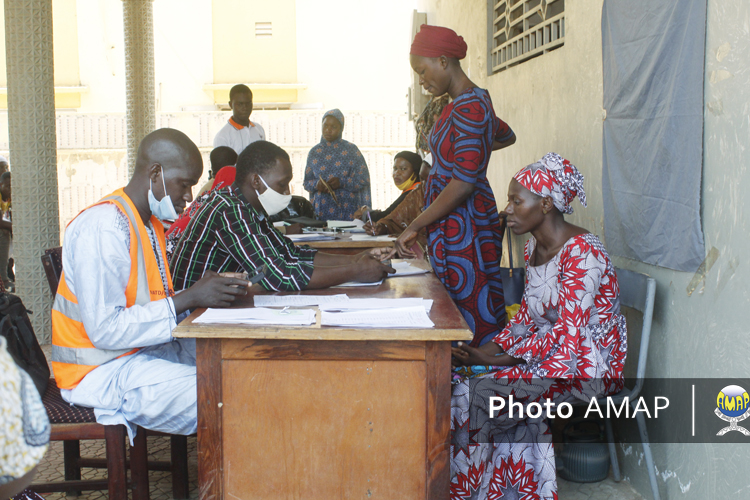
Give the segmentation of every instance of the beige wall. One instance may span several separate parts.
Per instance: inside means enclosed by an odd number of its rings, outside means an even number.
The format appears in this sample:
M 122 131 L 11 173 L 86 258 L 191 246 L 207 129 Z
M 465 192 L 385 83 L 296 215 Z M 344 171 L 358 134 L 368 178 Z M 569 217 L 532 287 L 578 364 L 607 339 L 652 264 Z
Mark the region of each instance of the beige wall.
M 76 0 L 53 0 L 53 16 L 54 32 L 53 30 L 55 87 L 80 87 L 78 40 Z M 56 88 L 55 97 L 56 108 L 78 108 L 81 104 L 81 90 Z M 6 57 L 5 50 L 5 29 L 4 20 L 0 24 L 0 87 L 7 87 Z M 7 94 L 5 90 L 0 95 L 0 108 L 7 108 Z M 0 18 L 4 19 L 2 13 L 4 4 L 0 3 Z
M 214 83 L 249 83 L 297 83 L 297 54 L 295 0 L 277 0 L 270 2 L 262 1 L 212 0 L 212 6 Z M 273 89 L 262 88 L 253 90 L 254 102 L 297 102 L 297 89 Z M 272 24 L 272 36 L 256 36 L 255 25 L 259 22 Z M 228 103 L 228 89 L 215 91 L 215 103 L 220 104 Z
M 750 244 L 750 197 L 750 160 L 746 153 L 750 140 L 750 73 L 746 70 L 750 64 L 750 3 L 742 0 L 708 0 L 705 90 L 703 205 L 703 225 L 707 253 L 712 250 L 717 259 L 704 275 L 679 272 L 613 256 L 614 265 L 649 274 L 657 280 L 657 298 L 647 372 L 647 377 L 745 377 L 750 353 L 748 308 L 750 267 L 746 261 Z M 602 169 L 602 95 L 601 16 L 603 0 L 580 0 L 566 3 L 566 38 L 564 47 L 492 76 L 486 77 L 487 0 L 420 0 L 420 9 L 428 12 L 428 22 L 451 27 L 468 40 L 469 52 L 463 65 L 477 84 L 489 89 L 498 115 L 509 123 L 518 136 L 517 144 L 492 156 L 489 177 L 501 207 L 510 178 L 517 170 L 551 150 L 559 153 L 578 166 L 586 177 L 585 184 L 589 205 L 585 210 L 577 201 L 571 220 L 603 238 Z M 652 446 L 662 499 L 748 498 L 750 483 L 746 472 L 750 463 L 747 445 L 657 444 Z M 624 474 L 645 498 L 652 498 L 640 444 L 620 446 Z M 656 438 L 669 423 L 661 421 L 648 423 L 649 434 Z M 697 279 L 697 291 L 688 293 L 691 280 Z M 634 348 L 629 357 L 635 361 Z M 632 429 L 622 429 L 633 436 Z

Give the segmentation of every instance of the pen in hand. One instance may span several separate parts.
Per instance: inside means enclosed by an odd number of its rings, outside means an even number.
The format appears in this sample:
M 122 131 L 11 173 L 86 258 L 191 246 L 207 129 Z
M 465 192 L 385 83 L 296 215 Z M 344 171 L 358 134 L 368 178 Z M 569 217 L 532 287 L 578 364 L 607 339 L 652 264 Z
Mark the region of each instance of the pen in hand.
M 370 225 L 371 230 L 373 234 L 372 234 L 374 237 L 374 225 L 371 218 L 370 212 L 368 209 L 367 214 L 367 218 Z

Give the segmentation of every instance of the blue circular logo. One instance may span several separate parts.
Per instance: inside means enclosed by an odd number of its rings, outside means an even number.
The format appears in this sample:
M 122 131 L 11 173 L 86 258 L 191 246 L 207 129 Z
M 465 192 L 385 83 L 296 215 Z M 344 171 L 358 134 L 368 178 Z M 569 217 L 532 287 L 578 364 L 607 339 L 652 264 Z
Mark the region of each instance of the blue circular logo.
M 717 400 L 717 407 L 720 412 L 729 418 L 742 416 L 747 411 L 750 404 L 750 396 L 744 388 L 736 385 L 729 385 L 724 388 L 718 393 Z

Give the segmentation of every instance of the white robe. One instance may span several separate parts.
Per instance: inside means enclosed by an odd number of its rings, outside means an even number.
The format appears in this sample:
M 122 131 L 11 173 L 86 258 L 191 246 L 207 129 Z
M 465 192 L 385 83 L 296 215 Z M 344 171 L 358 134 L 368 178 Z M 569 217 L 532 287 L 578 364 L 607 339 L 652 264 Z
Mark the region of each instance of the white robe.
M 177 323 L 173 301 L 168 298 L 126 308 L 125 292 L 131 269 L 129 232 L 127 219 L 114 204 L 105 204 L 90 208 L 78 216 L 66 230 L 63 251 L 63 266 L 67 285 L 78 300 L 82 321 L 87 334 L 94 345 L 104 349 L 143 348 L 135 354 L 109 361 L 87 374 L 75 389 L 60 391 L 68 403 L 95 408 L 96 421 L 106 425 L 125 424 L 132 444 L 137 424 L 148 429 L 183 435 L 195 433 L 197 428 L 197 396 L 194 340 L 175 340 L 171 334 Z M 166 276 L 160 252 L 156 255 L 166 288 Z M 149 224 L 148 228 L 152 243 L 156 241 Z

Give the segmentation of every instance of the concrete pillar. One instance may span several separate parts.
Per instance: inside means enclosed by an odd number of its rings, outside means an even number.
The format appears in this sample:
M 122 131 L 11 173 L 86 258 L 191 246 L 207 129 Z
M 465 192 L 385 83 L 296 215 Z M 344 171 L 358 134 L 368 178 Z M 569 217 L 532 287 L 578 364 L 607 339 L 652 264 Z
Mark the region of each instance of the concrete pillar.
M 56 143 L 56 124 L 54 94 L 52 0 L 4 0 L 8 94 L 8 114 L 11 169 L 13 173 L 12 184 L 12 203 L 14 250 L 16 265 L 16 290 L 27 308 L 34 313 L 30 315 L 37 337 L 44 342 L 49 342 L 51 334 L 51 296 L 40 258 L 45 249 L 60 246 Z
M 138 145 L 145 135 L 155 130 L 155 87 L 153 37 L 153 0 L 123 0 L 125 49 L 126 65 L 126 94 L 127 150 L 129 174 L 133 173 Z

